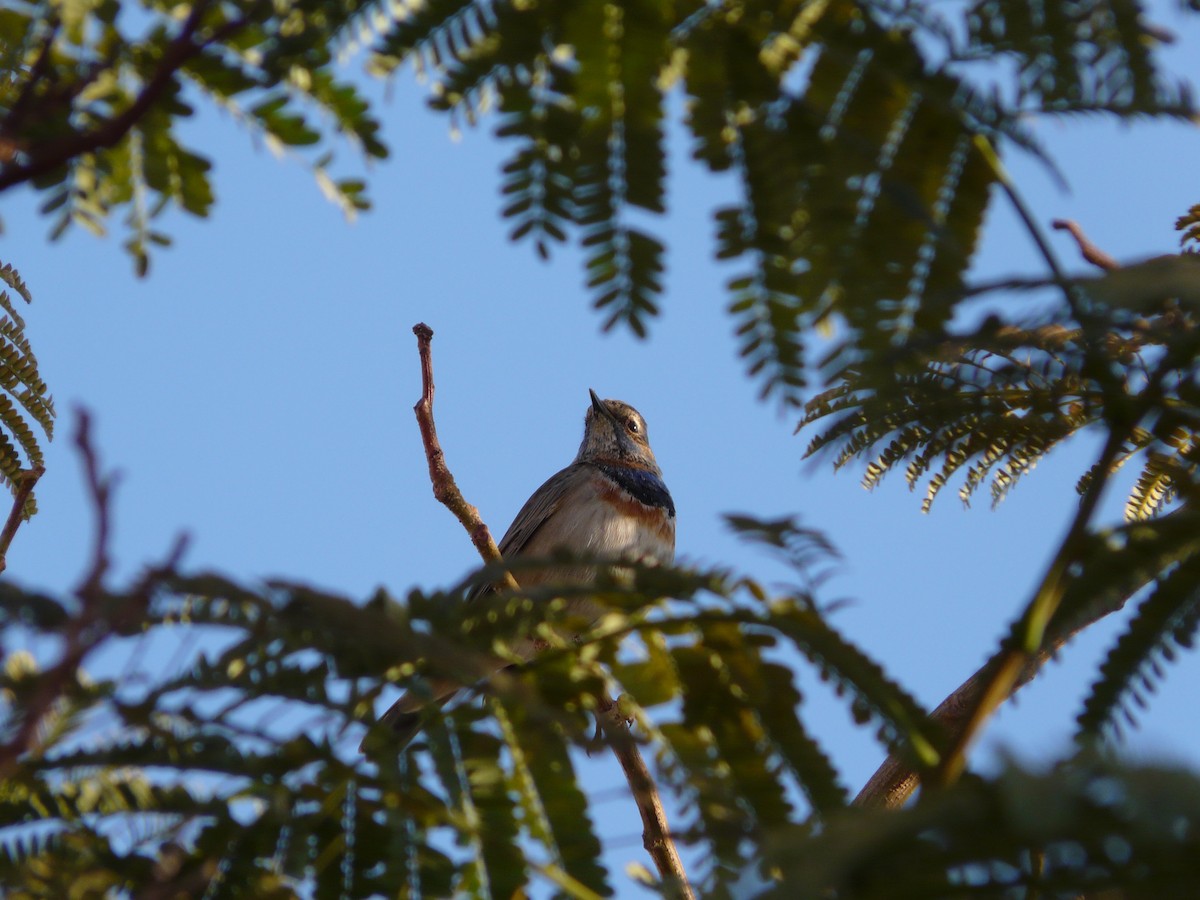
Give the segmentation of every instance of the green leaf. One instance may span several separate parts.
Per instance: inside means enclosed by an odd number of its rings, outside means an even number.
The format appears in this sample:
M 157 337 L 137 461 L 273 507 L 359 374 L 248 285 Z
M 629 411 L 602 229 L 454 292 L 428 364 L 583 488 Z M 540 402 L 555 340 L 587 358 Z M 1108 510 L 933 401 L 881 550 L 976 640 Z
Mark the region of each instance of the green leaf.
M 1179 652 L 1191 649 L 1200 620 L 1200 556 L 1192 555 L 1160 577 L 1140 605 L 1123 633 L 1111 647 L 1101 667 L 1099 677 L 1090 690 L 1079 715 L 1077 740 L 1091 741 L 1108 729 L 1120 734 L 1121 726 L 1118 716 L 1131 726 L 1137 721 L 1128 701 L 1144 706 L 1157 681 L 1163 678 L 1160 663 L 1173 661 Z

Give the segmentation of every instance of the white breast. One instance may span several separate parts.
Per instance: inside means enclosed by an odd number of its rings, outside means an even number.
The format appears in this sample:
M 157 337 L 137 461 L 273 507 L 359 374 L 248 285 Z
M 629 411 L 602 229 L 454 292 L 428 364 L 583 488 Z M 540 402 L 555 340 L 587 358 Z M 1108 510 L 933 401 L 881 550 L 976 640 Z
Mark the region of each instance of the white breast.
M 658 528 L 621 513 L 617 508 L 598 500 L 577 504 L 570 510 L 559 510 L 532 538 L 521 554 L 528 556 L 546 556 L 557 550 L 565 549 L 574 553 L 599 556 L 642 559 L 668 565 L 674 558 L 674 519 L 668 519 L 665 528 Z
M 658 527 L 624 514 L 617 508 L 597 498 L 589 502 L 577 503 L 569 510 L 559 509 L 532 537 L 522 551 L 522 556 L 546 557 L 563 550 L 582 555 L 637 560 L 669 565 L 674 559 L 674 519 L 670 518 Z M 584 583 L 594 580 L 594 568 L 580 566 L 535 573 L 525 573 L 520 580 L 526 586 L 549 581 Z M 584 598 L 571 601 L 571 613 L 594 620 L 605 611 Z

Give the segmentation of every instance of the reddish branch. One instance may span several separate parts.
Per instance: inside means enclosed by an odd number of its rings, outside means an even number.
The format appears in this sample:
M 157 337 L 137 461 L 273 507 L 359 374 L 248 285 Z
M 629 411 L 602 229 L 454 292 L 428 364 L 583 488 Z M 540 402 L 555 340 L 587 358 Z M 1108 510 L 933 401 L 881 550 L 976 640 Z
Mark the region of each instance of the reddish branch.
M 1055 626 L 1052 614 L 1045 636 L 1036 652 L 1008 649 L 995 656 L 945 699 L 932 714 L 932 718 L 944 726 L 950 749 L 948 765 L 958 768 L 962 765 L 967 743 L 994 709 L 1035 677 L 1047 660 L 1077 633 L 1124 604 L 1122 600 L 1114 606 L 1095 609 L 1085 620 Z M 920 783 L 918 774 L 902 760 L 893 755 L 876 772 L 860 792 L 855 801 L 856 805 L 868 807 L 899 807 L 910 797 Z M 1110 271 L 1120 268 L 1116 260 L 1092 244 L 1076 221 L 1054 220 L 1051 227 L 1071 233 L 1084 259 L 1103 270 Z M 1091 510 L 1096 502 L 1101 479 L 1096 479 L 1081 505 L 1071 534 L 1082 533 Z M 1066 543 L 1059 557 L 1068 558 Z M 1102 462 L 1096 470 L 1107 471 L 1107 465 Z M 1109 446 L 1117 446 L 1111 436 Z
M 893 753 L 878 769 L 856 797 L 854 805 L 867 808 L 898 808 L 906 802 L 920 785 L 920 778 L 916 771 L 900 757 Z M 951 742 L 960 737 L 966 728 L 996 670 L 996 660 L 992 659 L 973 674 L 938 706 L 931 715 L 932 719 L 942 725 Z M 1068 638 L 1064 638 L 1051 649 L 1043 649 L 1027 663 L 1009 696 L 1033 679 L 1041 668 Z
M 446 463 L 437 435 L 433 414 L 434 386 L 431 352 L 432 329 L 423 322 L 412 328 L 417 338 L 422 372 L 422 394 L 414 409 L 426 454 L 434 497 L 454 514 L 466 530 L 484 562 L 499 562 L 502 558 L 500 552 L 476 507 L 466 501 Z M 507 588 L 515 590 L 519 586 L 511 573 L 506 572 L 503 580 Z
M 653 860 L 664 883 L 673 887 L 676 896 L 690 900 L 694 898 L 680 858 L 670 834 L 663 804 L 648 768 L 633 738 L 609 701 L 599 717 L 613 751 L 624 771 L 644 824 L 643 843 Z M 418 343 L 422 376 L 422 396 L 414 407 L 425 451 L 435 498 L 448 507 L 463 525 L 485 563 L 501 562 L 502 557 L 477 509 L 465 500 L 445 462 L 444 454 L 438 441 L 433 415 L 434 384 L 431 351 L 432 329 L 423 322 L 413 327 Z M 515 590 L 520 588 L 511 573 L 505 573 L 505 585 Z
M 1077 243 L 1080 253 L 1086 261 L 1106 271 L 1110 271 L 1120 268 L 1119 263 L 1112 257 L 1100 249 L 1089 240 L 1079 225 L 1074 220 L 1054 219 L 1051 224 L 1054 229 L 1070 233 Z
M 79 669 L 90 652 L 112 635 L 128 632 L 143 615 L 157 586 L 166 574 L 174 570 L 186 547 L 186 541 L 181 538 L 176 543 L 163 566 L 148 571 L 129 593 L 120 597 L 120 602 L 104 589 L 102 582 L 108 568 L 109 506 L 112 478 L 103 476 L 89 436 L 90 424 L 88 415 L 82 409 L 77 415 L 76 444 L 82 457 L 90 498 L 97 522 L 92 563 L 82 583 L 75 591 L 79 604 L 78 612 L 70 618 L 61 631 L 63 649 L 58 661 L 37 676 L 38 684 L 27 702 L 22 704 L 18 728 L 10 739 L 0 745 L 0 782 L 11 775 L 22 756 L 36 747 L 38 727 L 55 706 L 78 682 Z
M 76 445 L 83 463 L 85 478 L 96 519 L 96 532 L 93 544 L 92 561 L 84 582 L 76 593 L 86 602 L 87 598 L 100 592 L 103 579 L 109 568 L 108 550 L 110 529 L 109 507 L 113 478 L 101 474 L 97 456 L 90 442 L 90 415 L 80 408 L 76 413 L 77 418 Z
M 15 493 L 12 508 L 0 534 L 0 573 L 6 570 L 6 558 L 8 550 L 20 525 L 25 519 L 25 509 L 35 485 L 45 471 L 44 466 L 38 465 L 26 470 L 22 471 L 17 481 L 17 489 Z

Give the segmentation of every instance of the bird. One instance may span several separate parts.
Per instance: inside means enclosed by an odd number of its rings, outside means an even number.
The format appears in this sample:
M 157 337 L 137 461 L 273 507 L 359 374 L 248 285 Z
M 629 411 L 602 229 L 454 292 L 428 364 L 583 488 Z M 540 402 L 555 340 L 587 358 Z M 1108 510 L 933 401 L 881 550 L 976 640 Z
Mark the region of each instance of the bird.
M 650 445 L 645 419 L 635 408 L 619 400 L 603 400 L 589 389 L 591 402 L 585 414 L 583 439 L 573 462 L 543 483 L 525 503 L 497 546 L 506 561 L 521 557 L 544 559 L 563 552 L 577 556 L 631 560 L 668 565 L 674 561 L 676 508 Z M 445 679 L 432 679 L 426 691 L 404 693 L 378 720 L 392 726 L 399 748 L 407 744 L 420 730 L 424 706 L 431 702 L 444 706 L 465 686 Z M 552 580 L 560 584 L 585 585 L 595 580 L 595 566 L 578 566 L 525 572 L 520 583 L 526 588 Z M 585 598 L 570 600 L 566 612 L 594 624 L 604 610 Z M 527 660 L 536 653 L 534 640 L 519 641 L 513 650 Z M 472 599 L 495 589 L 485 584 L 471 592 Z M 497 659 L 497 671 L 506 665 Z

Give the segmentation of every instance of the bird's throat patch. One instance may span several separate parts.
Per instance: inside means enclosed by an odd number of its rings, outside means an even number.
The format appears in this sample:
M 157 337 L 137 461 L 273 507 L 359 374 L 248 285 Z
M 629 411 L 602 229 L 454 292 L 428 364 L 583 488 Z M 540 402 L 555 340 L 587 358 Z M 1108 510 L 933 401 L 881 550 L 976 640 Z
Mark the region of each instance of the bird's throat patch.
M 597 468 L 636 500 L 646 506 L 664 509 L 672 519 L 676 515 L 673 500 L 663 480 L 655 473 L 642 469 L 605 464 L 596 464 Z

